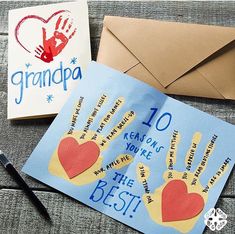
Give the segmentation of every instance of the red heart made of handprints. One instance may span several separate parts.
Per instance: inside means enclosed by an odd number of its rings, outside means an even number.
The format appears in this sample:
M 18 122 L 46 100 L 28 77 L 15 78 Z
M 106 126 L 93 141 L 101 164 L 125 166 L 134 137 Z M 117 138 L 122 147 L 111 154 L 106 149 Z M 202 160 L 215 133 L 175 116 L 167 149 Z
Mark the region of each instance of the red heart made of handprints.
M 42 18 L 41 16 L 35 15 L 28 15 L 22 18 L 18 23 L 15 28 L 15 36 L 16 40 L 24 49 L 30 53 L 33 53 L 37 46 L 42 45 L 43 45 L 43 40 L 42 27 L 46 27 L 45 28 L 49 27 L 53 29 L 55 28 L 56 21 L 58 17 L 64 14 L 68 14 L 70 12 L 66 10 L 59 10 L 61 11 L 54 12 L 51 16 L 46 19 Z M 50 32 L 47 31 L 47 35 L 48 37 L 52 36 L 54 31 Z
M 100 150 L 96 143 L 92 141 L 84 142 L 86 143 L 80 144 L 78 143 L 75 138 L 71 137 L 67 137 L 62 140 L 61 141 L 58 148 L 58 155 L 60 162 L 68 176 L 71 179 L 76 176 L 80 174 L 92 166 L 97 160 L 99 156 L 100 152 Z
M 201 195 L 200 195 L 196 193 L 188 193 L 187 188 L 187 186 L 185 182 L 181 180 L 172 180 L 165 186 L 162 192 L 162 221 L 164 222 L 179 221 L 190 219 L 196 216 L 203 210 L 204 206 L 204 201 Z

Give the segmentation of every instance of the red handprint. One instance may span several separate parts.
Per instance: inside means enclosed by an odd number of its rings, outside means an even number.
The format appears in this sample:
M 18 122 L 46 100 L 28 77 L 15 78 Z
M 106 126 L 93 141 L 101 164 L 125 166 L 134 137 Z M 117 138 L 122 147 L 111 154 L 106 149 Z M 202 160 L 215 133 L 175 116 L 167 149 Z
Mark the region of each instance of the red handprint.
M 52 60 L 53 62 L 53 57 L 57 56 L 64 48 L 67 44 L 69 40 L 73 37 L 76 32 L 76 27 L 74 30 L 73 26 L 73 22 L 71 20 L 69 24 L 69 18 L 66 18 L 62 23 L 62 16 L 60 16 L 57 21 L 56 24 L 54 33 L 52 37 L 48 39 L 47 38 L 46 34 L 46 30 L 44 27 L 42 28 L 43 36 L 43 46 L 39 45 L 35 50 L 36 55 L 34 56 L 36 57 L 49 64 Z

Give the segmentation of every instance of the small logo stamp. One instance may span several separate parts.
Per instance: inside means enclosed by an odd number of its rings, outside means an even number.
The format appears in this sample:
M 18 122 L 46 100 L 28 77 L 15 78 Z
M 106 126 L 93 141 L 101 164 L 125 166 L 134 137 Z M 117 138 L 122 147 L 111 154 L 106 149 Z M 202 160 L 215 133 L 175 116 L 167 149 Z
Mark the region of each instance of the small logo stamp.
M 211 231 L 216 231 L 214 230 L 220 231 L 227 223 L 227 215 L 219 208 L 211 208 L 204 216 L 204 223 L 209 227 Z

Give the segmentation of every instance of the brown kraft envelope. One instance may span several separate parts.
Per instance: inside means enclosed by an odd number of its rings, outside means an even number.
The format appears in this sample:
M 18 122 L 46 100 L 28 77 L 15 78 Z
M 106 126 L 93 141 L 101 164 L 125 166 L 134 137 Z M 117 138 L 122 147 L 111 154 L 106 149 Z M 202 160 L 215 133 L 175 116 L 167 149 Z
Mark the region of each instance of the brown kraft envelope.
M 169 94 L 173 94 L 235 100 L 235 28 L 171 22 L 167 22 L 144 19 L 139 19 L 109 16 L 105 16 L 104 21 L 97 61 L 107 65 L 123 72 L 149 84 L 161 91 Z

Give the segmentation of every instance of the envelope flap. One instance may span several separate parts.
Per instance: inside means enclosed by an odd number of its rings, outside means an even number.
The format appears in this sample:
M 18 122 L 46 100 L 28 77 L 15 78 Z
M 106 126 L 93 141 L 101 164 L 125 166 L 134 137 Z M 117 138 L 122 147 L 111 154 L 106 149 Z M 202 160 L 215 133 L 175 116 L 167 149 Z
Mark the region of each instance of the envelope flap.
M 235 39 L 235 28 L 213 26 L 158 21 L 152 20 L 128 18 L 111 16 L 106 16 L 104 20 L 104 24 L 125 46 L 130 52 L 134 54 L 139 61 L 157 78 L 164 87 L 166 87 L 191 69 Z

